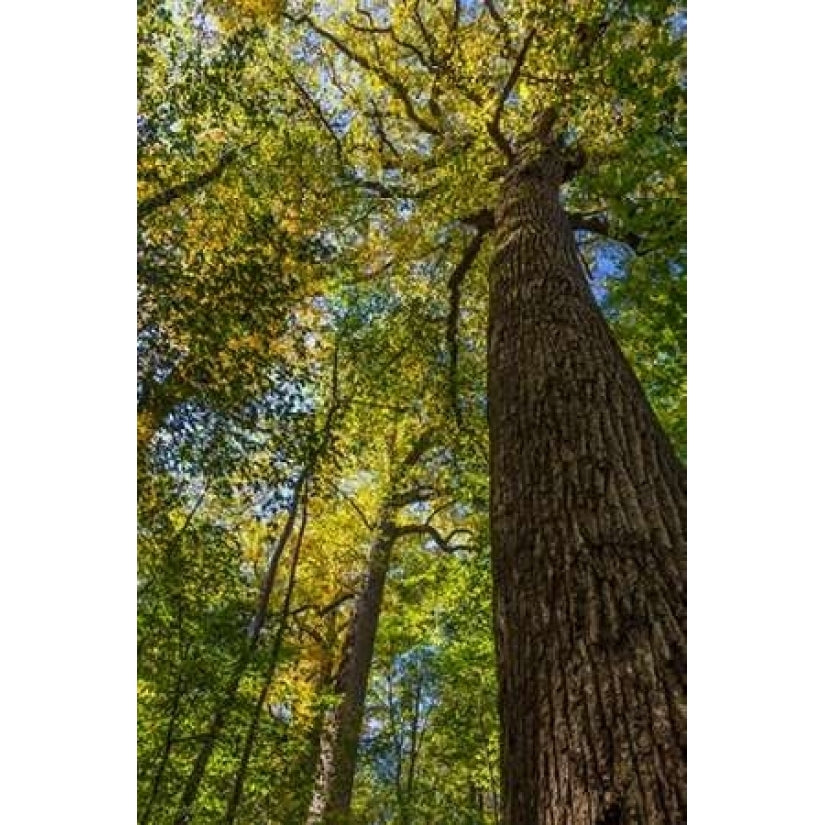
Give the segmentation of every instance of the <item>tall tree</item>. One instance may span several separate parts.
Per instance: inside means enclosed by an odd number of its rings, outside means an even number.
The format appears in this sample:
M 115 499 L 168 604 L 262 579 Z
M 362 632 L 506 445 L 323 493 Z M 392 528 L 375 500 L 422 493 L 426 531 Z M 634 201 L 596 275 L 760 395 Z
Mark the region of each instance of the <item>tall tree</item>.
M 543 121 L 534 139 L 520 150 L 505 180 L 496 218 L 496 249 L 491 275 L 489 358 L 491 473 L 491 522 L 500 682 L 504 819 L 506 823 L 599 822 L 677 823 L 686 821 L 685 799 L 686 535 L 686 482 L 684 472 L 595 303 L 577 255 L 573 233 L 558 196 L 567 166 L 549 120 Z
M 333 5 L 300 0 L 148 0 L 139 7 L 139 510 L 139 797 L 142 822 L 269 822 L 287 825 L 315 820 L 492 825 L 684 822 L 684 473 L 655 417 L 684 452 L 684 22 L 680 5 L 662 0 L 433 0 L 343 0 Z M 415 490 L 394 489 L 384 433 L 430 431 L 430 451 L 417 465 Z M 346 400 L 329 439 L 323 437 L 332 340 L 339 342 Z M 473 547 L 449 554 L 434 551 L 453 527 L 473 524 Z M 495 620 L 501 737 L 493 723 L 494 637 L 484 611 Z M 282 553 L 268 539 L 276 521 L 286 524 Z M 501 746 L 502 788 L 493 753 Z M 310 489 L 298 530 L 298 503 Z M 399 541 L 422 530 L 424 542 Z
M 681 47 L 670 8 L 658 3 L 621 4 L 585 2 L 570 8 L 518 2 L 504 8 L 435 4 L 426 12 L 416 4 L 378 4 L 318 20 L 305 11 L 290 16 L 330 49 L 332 66 L 346 65 L 359 79 L 346 89 L 363 111 L 365 89 L 376 89 L 394 123 L 375 104 L 364 123 L 379 147 L 365 165 L 421 195 L 428 173 L 452 198 L 452 215 L 486 233 L 494 226 L 495 243 L 490 274 L 488 366 L 491 466 L 491 525 L 501 694 L 503 817 L 507 825 L 559 822 L 593 825 L 600 822 L 676 823 L 685 821 L 685 478 L 683 469 L 592 296 L 573 231 L 609 231 L 638 254 L 643 245 L 668 247 L 676 257 L 683 239 L 666 236 L 671 227 L 634 232 L 658 212 L 643 196 L 669 176 L 678 188 L 680 76 L 672 73 Z M 423 225 L 445 220 L 445 202 L 431 196 L 419 202 Z M 467 58 L 482 46 L 506 58 L 485 71 Z M 641 77 L 626 62 L 632 50 L 653 86 L 641 92 L 632 87 Z M 668 71 L 657 73 L 646 51 L 671 55 Z M 451 284 L 454 292 L 469 268 L 464 257 Z M 664 82 L 667 100 L 659 105 L 653 97 Z M 481 249 L 476 241 L 466 248 L 471 260 Z M 671 214 L 681 214 L 677 187 Z
M 393 547 L 407 536 L 423 536 L 445 550 L 450 548 L 450 541 L 460 529 L 444 537 L 430 521 L 415 522 L 401 516 L 409 507 L 421 507 L 426 499 L 436 511 L 444 508 L 439 501 L 433 502 L 431 489 L 422 489 L 415 476 L 420 463 L 432 445 L 432 430 L 426 429 L 414 437 L 406 455 L 393 461 L 388 482 L 375 521 L 370 525 L 373 533 L 364 581 L 355 601 L 351 622 L 347 631 L 333 693 L 335 704 L 330 710 L 322 735 L 315 788 L 307 820 L 308 825 L 334 825 L 345 822 L 349 816 L 358 750 L 374 648 Z

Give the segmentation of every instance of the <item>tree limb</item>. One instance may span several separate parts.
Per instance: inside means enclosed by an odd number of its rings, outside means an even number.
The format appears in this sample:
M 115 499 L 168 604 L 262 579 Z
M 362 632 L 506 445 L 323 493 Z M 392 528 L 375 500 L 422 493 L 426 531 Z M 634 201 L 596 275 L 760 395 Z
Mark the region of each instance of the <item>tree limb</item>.
M 493 213 L 488 210 L 482 210 L 464 221 L 475 226 L 476 231 L 448 282 L 449 302 L 449 310 L 446 325 L 446 334 L 449 352 L 449 382 L 451 401 L 458 426 L 461 427 L 461 416 L 458 400 L 458 328 L 462 283 L 482 248 L 484 238 L 494 228 Z
M 222 155 L 218 162 L 212 168 L 190 180 L 174 185 L 168 189 L 146 199 L 138 205 L 137 214 L 139 221 L 158 209 L 169 205 L 182 196 L 193 194 L 205 186 L 221 177 L 224 172 L 237 158 L 239 153 L 237 149 L 230 149 Z
M 585 231 L 601 235 L 607 239 L 620 243 L 628 247 L 638 255 L 645 254 L 641 250 L 643 238 L 635 233 L 631 232 L 617 232 L 615 227 L 611 227 L 606 216 L 602 215 L 587 215 L 579 213 L 569 213 L 567 218 L 573 231 Z
M 409 524 L 405 525 L 395 525 L 392 529 L 392 538 L 395 539 L 410 535 L 425 535 L 434 541 L 440 549 L 446 552 L 452 552 L 461 548 L 450 544 L 451 539 L 460 534 L 465 534 L 472 535 L 471 531 L 465 528 L 461 528 L 454 530 L 445 537 L 435 528 L 428 524 Z
M 357 514 L 362 522 L 369 531 L 375 530 L 376 525 L 372 522 L 371 522 L 354 498 L 345 494 L 338 487 L 338 491 Z
M 331 43 L 348 58 L 367 71 L 373 73 L 385 82 L 397 99 L 401 102 L 408 117 L 424 132 L 431 135 L 441 135 L 441 129 L 436 125 L 431 123 L 417 111 L 406 86 L 384 67 L 370 61 L 362 55 L 352 49 L 336 35 L 321 26 L 308 15 L 294 16 L 284 12 L 285 17 L 295 24 L 305 23 L 324 39 Z
M 303 86 L 300 82 L 289 69 L 286 69 L 286 76 L 298 91 L 301 97 L 309 107 L 312 113 L 332 139 L 334 143 L 337 158 L 340 165 L 344 167 L 343 153 L 343 149 L 340 137 L 336 132 L 324 114 L 320 104 Z
M 491 120 L 487 124 L 487 132 L 507 158 L 510 164 L 515 160 L 515 154 L 512 147 L 501 131 L 500 120 L 505 103 L 517 81 L 528 51 L 536 33 L 536 29 L 530 29 L 515 60 L 508 78 L 499 96 L 498 101 Z

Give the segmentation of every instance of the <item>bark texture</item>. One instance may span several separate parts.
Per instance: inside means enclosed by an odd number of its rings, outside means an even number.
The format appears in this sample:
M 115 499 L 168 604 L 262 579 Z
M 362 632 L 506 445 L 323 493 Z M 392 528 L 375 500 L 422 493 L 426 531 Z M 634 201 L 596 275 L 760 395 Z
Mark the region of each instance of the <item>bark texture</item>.
M 686 476 L 590 292 L 558 192 L 567 172 L 560 150 L 549 139 L 529 156 L 525 148 L 505 179 L 496 215 L 495 252 L 491 270 L 489 340 L 489 405 L 491 452 L 491 518 L 502 741 L 503 822 L 508 825 L 669 825 L 686 822 Z

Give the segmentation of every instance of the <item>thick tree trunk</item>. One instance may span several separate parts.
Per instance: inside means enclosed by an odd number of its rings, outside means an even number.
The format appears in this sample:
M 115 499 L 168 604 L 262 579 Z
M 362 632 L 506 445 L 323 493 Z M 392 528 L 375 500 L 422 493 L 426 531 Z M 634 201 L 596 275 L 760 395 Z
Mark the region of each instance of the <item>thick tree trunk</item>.
M 669 825 L 686 822 L 686 560 L 685 556 L 686 476 L 590 293 L 558 193 L 565 174 L 559 151 L 548 141 L 540 152 L 522 156 L 505 179 L 496 218 L 496 247 L 491 273 L 489 339 L 489 403 L 491 454 L 491 518 L 502 735 L 503 822 L 507 825 Z
M 391 549 L 395 536 L 389 510 L 384 508 L 370 552 L 366 582 L 357 599 L 353 616 L 347 632 L 341 663 L 335 682 L 336 705 L 328 713 L 322 734 L 316 781 L 306 825 L 341 825 L 346 822 L 349 814 L 359 739 L 370 670 Z

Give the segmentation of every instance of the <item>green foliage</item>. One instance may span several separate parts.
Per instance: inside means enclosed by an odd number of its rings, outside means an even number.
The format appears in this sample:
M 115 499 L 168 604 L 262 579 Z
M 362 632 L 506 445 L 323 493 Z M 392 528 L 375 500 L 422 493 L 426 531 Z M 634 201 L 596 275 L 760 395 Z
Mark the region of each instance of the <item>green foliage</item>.
M 452 304 L 450 281 L 478 229 L 473 217 L 492 207 L 505 160 L 495 130 L 512 145 L 531 131 L 533 116 L 551 104 L 562 113 L 569 140 L 583 147 L 589 162 L 563 193 L 568 210 L 604 220 L 609 236 L 584 231 L 579 238 L 603 307 L 667 432 L 684 456 L 686 432 L 684 39 L 680 26 L 681 6 L 657 0 L 546 2 L 340 2 L 314 11 L 310 2 L 145 0 L 138 7 L 138 446 L 138 808 L 145 822 L 171 824 L 211 719 L 247 650 L 250 626 L 273 553 L 304 473 L 306 518 L 286 625 L 281 617 L 297 527 L 276 570 L 260 643 L 247 663 L 197 796 L 193 822 L 223 822 L 258 695 L 268 689 L 236 822 L 303 825 L 313 783 L 320 725 L 380 509 L 399 463 L 424 432 L 433 443 L 407 476 L 415 495 L 395 513 L 400 524 L 429 524 L 451 539 L 448 552 L 425 535 L 410 534 L 395 548 L 376 646 L 352 812 L 356 823 L 497 823 L 498 812 L 497 720 L 487 510 L 486 355 L 488 242 L 483 243 L 460 286 L 454 375 L 447 330 Z M 506 100 L 499 97 L 530 31 L 534 31 L 521 73 Z M 267 667 L 279 631 L 284 635 L 271 682 Z

